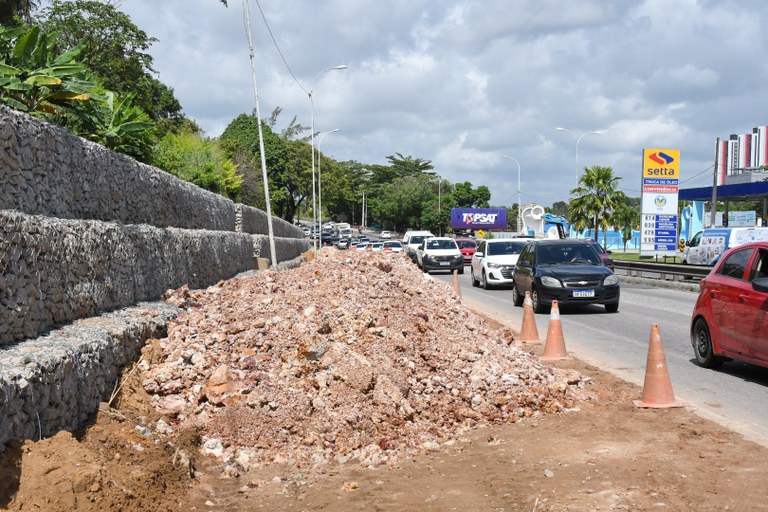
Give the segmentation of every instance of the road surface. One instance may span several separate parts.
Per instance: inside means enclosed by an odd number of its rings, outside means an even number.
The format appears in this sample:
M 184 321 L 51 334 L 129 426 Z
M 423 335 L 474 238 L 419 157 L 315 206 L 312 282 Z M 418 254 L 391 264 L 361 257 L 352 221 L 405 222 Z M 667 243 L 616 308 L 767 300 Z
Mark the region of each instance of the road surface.
M 743 435 L 748 439 L 768 447 L 768 369 L 736 362 L 728 362 L 718 371 L 701 368 L 695 362 L 689 336 L 690 318 L 697 296 L 697 292 L 653 286 L 647 284 L 622 282 L 620 309 L 618 313 L 608 314 L 601 305 L 560 310 L 565 342 L 569 354 L 612 373 L 627 381 L 643 386 L 651 324 L 658 323 L 675 397 L 697 413 Z M 468 265 L 464 274 L 458 276 L 464 303 L 519 331 L 522 319 L 522 308 L 513 306 L 511 289 L 484 289 L 471 287 Z M 546 336 L 549 314 L 536 315 L 538 331 L 543 340 Z M 433 278 L 452 284 L 453 276 L 447 273 L 433 273 Z

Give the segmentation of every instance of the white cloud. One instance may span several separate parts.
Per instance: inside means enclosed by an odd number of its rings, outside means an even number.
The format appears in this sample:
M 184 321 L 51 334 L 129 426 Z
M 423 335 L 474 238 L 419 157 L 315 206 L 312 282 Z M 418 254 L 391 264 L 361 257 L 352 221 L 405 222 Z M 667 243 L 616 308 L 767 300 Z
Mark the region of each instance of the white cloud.
M 490 186 L 495 204 L 517 199 L 516 166 L 499 155 L 513 155 L 521 161 L 523 199 L 549 203 L 567 198 L 576 181 L 574 137 L 554 129 L 561 125 L 579 134 L 604 129 L 605 135 L 584 137 L 579 148 L 579 165 L 609 165 L 634 189 L 643 147 L 660 146 L 681 148 L 683 172 L 699 173 L 712 159 L 714 139 L 767 122 L 759 112 L 767 97 L 761 85 L 768 69 L 759 57 L 767 52 L 762 21 L 768 17 L 768 3 L 731 0 L 578 0 L 390 0 L 259 0 L 289 70 L 279 55 L 255 2 L 250 1 L 262 116 L 281 106 L 285 124 L 295 115 L 302 124 L 310 125 L 310 103 L 292 75 L 307 89 L 320 71 L 342 63 L 349 69 L 325 73 L 315 86 L 315 123 L 317 130 L 341 129 L 323 143 L 323 151 L 339 159 L 386 164 L 386 156 L 397 152 L 432 161 L 446 179 Z M 200 122 L 209 135 L 219 135 L 235 116 L 253 110 L 254 102 L 241 2 L 230 0 L 227 9 L 217 0 L 124 0 L 122 7 L 139 27 L 160 40 L 150 49 L 162 81 L 173 88 L 187 114 Z

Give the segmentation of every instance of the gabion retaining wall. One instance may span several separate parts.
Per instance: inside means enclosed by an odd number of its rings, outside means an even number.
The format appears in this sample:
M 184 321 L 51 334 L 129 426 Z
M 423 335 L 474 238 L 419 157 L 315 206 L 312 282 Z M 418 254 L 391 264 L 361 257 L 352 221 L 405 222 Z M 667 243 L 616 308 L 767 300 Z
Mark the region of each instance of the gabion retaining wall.
M 199 230 L 161 229 L 144 225 L 126 225 L 96 221 L 78 221 L 0 211 L 0 345 L 36 336 L 56 324 L 99 314 L 112 309 L 130 306 L 140 301 L 159 300 L 165 290 L 188 284 L 190 288 L 201 288 L 254 267 L 254 239 L 252 235 L 241 233 Z
M 178 314 L 178 307 L 164 303 L 139 304 L 139 305 L 97 317 L 81 320 L 41 337 L 3 349 L 0 359 L 0 452 L 8 440 L 15 438 L 35 440 L 52 435 L 62 429 L 71 431 L 82 428 L 101 402 L 109 401 L 122 368 L 138 359 L 141 348 L 148 339 L 164 337 L 167 333 L 167 322 Z
M 138 301 L 159 300 L 165 290 L 188 284 L 190 288 L 202 288 L 255 267 L 255 257 L 270 258 L 266 214 L 258 209 L 241 205 L 70 134 L 59 128 L 0 105 L 0 452 L 7 440 L 14 437 L 38 439 L 64 429 L 79 429 L 111 391 L 122 367 L 138 358 L 139 349 L 148 338 L 163 336 L 168 319 L 177 313 L 173 307 L 159 302 L 133 308 Z M 273 217 L 277 269 L 298 265 L 310 245 L 299 228 Z
M 266 212 L 252 207 L 240 204 L 236 204 L 236 223 L 235 230 L 255 234 L 268 234 L 268 224 Z M 293 225 L 282 219 L 273 217 L 273 231 L 275 237 L 296 238 L 304 238 L 303 231 L 298 227 Z
M 235 221 L 235 204 L 230 200 L 178 179 L 167 173 L 70 134 L 60 128 L 0 105 L 0 210 L 17 210 L 25 213 L 59 218 L 116 221 L 126 224 L 147 224 L 163 228 L 170 226 L 182 228 L 234 231 Z

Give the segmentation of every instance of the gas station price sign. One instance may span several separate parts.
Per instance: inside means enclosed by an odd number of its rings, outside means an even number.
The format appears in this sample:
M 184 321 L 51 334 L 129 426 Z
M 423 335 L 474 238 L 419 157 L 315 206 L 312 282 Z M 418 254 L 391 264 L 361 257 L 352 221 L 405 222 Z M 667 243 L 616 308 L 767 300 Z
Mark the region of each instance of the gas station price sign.
M 680 151 L 676 149 L 652 148 L 645 148 L 643 152 L 641 215 L 641 235 L 640 254 L 649 256 L 670 255 L 674 256 L 677 250 L 678 206 L 679 178 L 680 174 L 679 167 Z

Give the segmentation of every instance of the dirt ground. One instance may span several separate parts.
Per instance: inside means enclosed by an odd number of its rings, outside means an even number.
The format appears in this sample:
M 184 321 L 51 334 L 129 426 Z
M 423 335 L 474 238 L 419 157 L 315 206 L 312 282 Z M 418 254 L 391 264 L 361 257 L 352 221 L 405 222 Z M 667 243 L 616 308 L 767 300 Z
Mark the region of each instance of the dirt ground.
M 310 473 L 276 465 L 236 478 L 221 477 L 214 465 L 202 460 L 193 462 L 203 475 L 190 479 L 189 462 L 180 463 L 181 440 L 172 448 L 143 435 L 124 415 L 150 414 L 140 390 L 129 385 L 119 412 L 104 408 L 86 431 L 72 435 L 65 432 L 47 440 L 10 445 L 0 460 L 0 506 L 5 510 L 85 511 L 258 510 L 282 511 L 321 510 L 348 511 L 370 510 L 479 511 L 614 511 L 663 510 L 686 511 L 768 511 L 768 450 L 683 409 L 640 410 L 631 403 L 642 390 L 575 359 L 551 364 L 580 371 L 592 378 L 591 391 L 597 396 L 578 411 L 525 420 L 509 425 L 480 429 L 451 446 L 427 453 L 386 469 L 367 469 L 355 464 L 331 465 Z M 189 454 L 195 437 L 189 436 Z M 532 346 L 531 351 L 540 352 L 542 346 Z
M 427 446 L 423 451 L 390 464 L 368 468 L 355 461 L 304 466 L 276 463 L 258 466 L 237 477 L 224 472 L 219 460 L 201 456 L 199 432 L 179 429 L 169 439 L 144 427 L 159 416 L 143 386 L 140 366 L 128 370 L 111 406 L 104 404 L 88 429 L 74 433 L 63 432 L 49 439 L 11 443 L 0 457 L 0 509 L 15 511 L 241 511 L 258 510 L 281 511 L 546 511 L 768 511 L 768 450 L 684 409 L 636 409 L 631 400 L 641 397 L 641 389 L 574 358 L 549 364 L 590 377 L 586 389 L 594 398 L 579 403 L 577 410 L 524 418 L 514 423 L 473 429 L 446 443 Z M 538 356 L 544 348 L 540 344 L 523 347 Z M 510 329 L 485 319 L 488 330 Z M 144 357 L 154 358 L 152 346 L 148 346 Z

